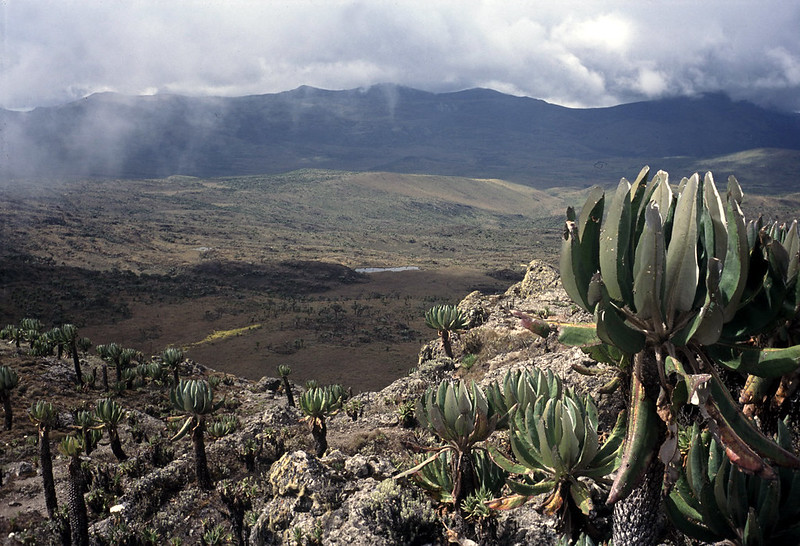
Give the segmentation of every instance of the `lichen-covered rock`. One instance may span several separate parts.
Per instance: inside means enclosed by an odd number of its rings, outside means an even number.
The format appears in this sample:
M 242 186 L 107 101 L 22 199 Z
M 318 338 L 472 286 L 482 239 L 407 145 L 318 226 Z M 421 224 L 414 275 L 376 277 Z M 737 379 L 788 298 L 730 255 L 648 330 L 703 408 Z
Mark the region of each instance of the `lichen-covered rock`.
M 401 485 L 391 479 L 378 482 L 370 478 L 359 482 L 359 489 L 343 503 L 342 507 L 334 512 L 328 520 L 328 529 L 323 543 L 337 546 L 356 544 L 367 546 L 401 545 L 418 545 L 438 543 L 442 537 L 442 526 L 437 520 L 435 508 L 429 499 L 420 493 L 418 489 Z
M 370 477 L 380 480 L 391 477 L 397 470 L 394 464 L 386 458 L 375 455 L 366 456 L 361 454 L 357 454 L 344 461 L 344 469 L 347 474 L 358 479 Z
M 468 328 L 473 328 L 486 323 L 490 315 L 490 305 L 498 296 L 484 296 L 480 291 L 474 291 L 468 295 L 458 304 L 458 308 L 465 314 L 468 320 Z
M 560 300 L 568 297 L 561 286 L 557 270 L 553 267 L 539 260 L 532 260 L 528 266 L 524 278 L 521 282 L 511 286 L 506 292 L 506 295 L 512 295 L 522 298 L 529 298 L 534 297 L 538 300 L 546 301 L 549 299 L 556 299 Z M 562 292 L 565 298 L 560 297 Z
M 341 490 L 342 477 L 336 472 L 312 455 L 303 451 L 296 451 L 285 454 L 273 464 L 268 476 L 268 481 L 273 497 L 268 500 L 258 519 L 252 534 L 256 544 L 283 544 L 291 541 L 298 514 L 302 513 L 318 517 L 328 512 L 335 501 L 337 487 Z

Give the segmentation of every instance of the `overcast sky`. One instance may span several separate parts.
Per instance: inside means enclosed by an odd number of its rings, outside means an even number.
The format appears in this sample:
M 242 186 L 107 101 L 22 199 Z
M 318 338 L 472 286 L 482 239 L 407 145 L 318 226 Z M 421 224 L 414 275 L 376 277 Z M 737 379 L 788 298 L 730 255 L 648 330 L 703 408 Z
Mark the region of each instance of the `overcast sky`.
M 64 103 L 102 90 L 131 94 L 173 93 L 191 95 L 235 96 L 279 92 L 306 85 L 330 89 L 352 89 L 379 83 L 395 83 L 434 92 L 483 87 L 572 107 L 594 107 L 671 96 L 723 90 L 732 97 L 800 112 L 800 0 L 701 0 L 687 1 L 627 0 L 600 1 L 430 0 L 363 1 L 313 0 L 233 0 L 201 1 L 169 0 L 0 0 L 0 107 L 19 109 Z

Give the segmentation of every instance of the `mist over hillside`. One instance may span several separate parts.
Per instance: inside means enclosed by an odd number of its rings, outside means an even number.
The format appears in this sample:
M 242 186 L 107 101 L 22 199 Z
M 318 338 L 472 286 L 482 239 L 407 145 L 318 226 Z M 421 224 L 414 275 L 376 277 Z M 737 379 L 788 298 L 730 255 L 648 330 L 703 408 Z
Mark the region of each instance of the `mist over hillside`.
M 303 168 L 422 173 L 503 179 L 539 187 L 588 185 L 633 176 L 644 163 L 681 175 L 722 165 L 741 179 L 749 176 L 769 179 L 758 189 L 768 193 L 786 191 L 795 181 L 785 179 L 800 167 L 800 115 L 767 110 L 747 102 L 735 102 L 720 94 L 636 103 L 597 109 L 572 109 L 483 89 L 437 94 L 391 85 L 379 85 L 364 89 L 333 91 L 304 87 L 282 93 L 234 98 L 193 98 L 173 95 L 131 96 L 103 93 L 60 106 L 21 112 L 0 110 L 0 126 L 2 130 L 0 175 L 5 184 L 21 179 L 74 177 L 143 178 L 179 174 L 203 177 L 278 173 Z

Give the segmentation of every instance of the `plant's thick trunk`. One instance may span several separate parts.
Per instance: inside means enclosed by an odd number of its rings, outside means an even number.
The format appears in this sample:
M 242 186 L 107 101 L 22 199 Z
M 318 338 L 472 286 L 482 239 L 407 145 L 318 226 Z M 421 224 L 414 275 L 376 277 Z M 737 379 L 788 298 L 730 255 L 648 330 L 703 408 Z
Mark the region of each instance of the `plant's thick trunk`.
M 286 393 L 287 398 L 287 402 L 290 407 L 294 407 L 295 405 L 293 394 L 291 388 L 288 378 L 289 377 L 283 376 L 284 389 Z
M 452 493 L 456 507 L 460 507 L 464 500 L 475 491 L 475 475 L 474 462 L 470 451 L 456 454 L 455 459 L 455 473 L 456 479 Z
M 108 429 L 110 441 L 112 452 L 119 461 L 125 461 L 128 457 L 124 452 L 122 448 L 118 430 L 114 427 L 109 427 Z
M 4 409 L 5 425 L 5 430 L 11 430 L 13 422 L 13 410 L 12 408 L 10 394 L 5 391 L 2 395 L 2 400 Z
M 655 545 L 660 532 L 661 495 L 664 467 L 658 458 L 654 457 L 652 462 L 639 486 L 633 490 L 629 496 L 615 503 L 613 511 L 613 545 L 618 546 L 648 546 Z
M 311 432 L 315 442 L 315 452 L 316 456 L 322 458 L 328 446 L 327 441 L 327 428 L 324 419 L 320 419 L 320 424 L 315 423 L 312 427 Z
M 452 349 L 451 340 L 449 332 L 445 330 L 440 334 L 442 339 L 442 343 L 444 351 L 447 357 L 454 358 Z
M 74 343 L 70 343 L 70 351 L 72 355 L 75 371 L 77 378 L 77 383 L 83 387 L 83 380 L 81 366 L 80 362 L 77 348 Z
M 88 519 L 86 506 L 84 498 L 84 480 L 79 457 L 72 457 L 69 466 L 69 483 L 68 487 L 69 515 L 71 533 L 73 546 L 89 546 Z
M 658 447 L 662 439 L 663 430 L 653 453 L 652 460 L 640 483 L 627 497 L 616 502 L 613 511 L 613 542 L 615 546 L 646 546 L 655 545 L 660 532 L 661 496 L 664 472 L 664 466 L 658 456 Z M 647 349 L 635 355 L 633 373 L 638 373 L 648 395 L 655 400 L 658 394 L 660 382 L 656 358 L 653 350 Z M 663 423 L 659 422 L 660 427 L 664 427 Z
M 213 486 L 208 467 L 204 439 L 204 421 L 201 419 L 192 431 L 192 438 L 194 449 L 196 475 L 198 482 L 198 486 L 202 489 L 211 489 Z
M 104 389 L 105 391 L 109 391 L 108 374 L 108 369 L 107 364 L 103 364 L 102 367 L 102 373 Z
M 91 435 L 94 431 L 88 428 L 83 428 L 81 431 L 82 438 L 84 451 L 87 457 L 91 454 L 94 449 L 94 447 Z
M 39 441 L 40 463 L 42 471 L 42 476 L 46 507 L 49 519 L 54 520 L 57 514 L 58 506 L 53 474 L 52 459 L 49 441 L 49 432 L 46 428 L 39 431 Z

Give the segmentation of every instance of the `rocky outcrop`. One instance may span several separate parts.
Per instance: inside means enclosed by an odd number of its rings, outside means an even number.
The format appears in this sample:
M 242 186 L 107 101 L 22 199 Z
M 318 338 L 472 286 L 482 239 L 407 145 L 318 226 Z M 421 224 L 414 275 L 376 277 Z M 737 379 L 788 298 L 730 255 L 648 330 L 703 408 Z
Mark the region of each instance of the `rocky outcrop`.
M 429 387 L 444 379 L 456 377 L 472 377 L 482 384 L 501 379 L 508 370 L 534 365 L 552 370 L 575 388 L 599 396 L 597 390 L 610 379 L 602 375 L 582 376 L 573 372 L 572 364 L 588 364 L 588 358 L 579 350 L 560 346 L 554 335 L 542 339 L 521 326 L 511 311 L 520 311 L 554 320 L 578 320 L 590 318 L 576 309 L 562 289 L 555 269 L 540 262 L 532 262 L 524 280 L 508 289 L 505 294 L 485 296 L 475 291 L 458 304 L 469 318 L 470 327 L 467 332 L 454 337 L 455 360 L 445 357 L 438 339 L 421 348 L 418 367 L 408 376 L 397 380 L 378 393 L 365 393 L 356 397 L 364 408 L 363 416 L 354 421 L 343 414 L 335 417 L 329 423 L 330 444 L 340 449 L 319 460 L 305 450 L 287 453 L 271 467 L 268 477 L 270 488 L 252 534 L 254 544 L 280 544 L 298 540 L 317 540 L 323 544 L 361 544 L 368 545 L 445 543 L 449 540 L 464 544 L 553 544 L 557 538 L 554 520 L 538 514 L 534 503 L 499 514 L 489 530 L 449 520 L 436 512 L 435 505 L 415 486 L 390 478 L 399 471 L 395 464 L 407 457 L 406 445 L 418 443 L 418 438 L 401 426 L 398 409 L 404 401 L 415 400 Z M 605 396 L 600 419 L 612 425 L 623 402 L 620 396 Z M 477 354 L 482 360 L 478 369 L 467 369 L 458 359 L 466 353 Z
M 554 334 L 541 338 L 521 326 L 515 310 L 552 321 L 570 321 L 590 319 L 573 305 L 561 287 L 555 269 L 540 262 L 532 262 L 524 279 L 500 295 L 469 294 L 458 306 L 469 316 L 469 330 L 453 337 L 454 360 L 445 356 L 437 339 L 421 348 L 417 369 L 378 392 L 359 394 L 352 399 L 362 410 L 352 415 L 342 412 L 328 420 L 329 451 L 324 458 L 314 457 L 310 437 L 297 408 L 287 407 L 283 396 L 276 395 L 281 381 L 267 377 L 254 384 L 244 382 L 238 399 L 241 430 L 208 445 L 208 458 L 218 475 L 222 468 L 232 480 L 242 475 L 243 464 L 258 486 L 245 522 L 249 544 L 391 545 L 396 544 L 553 544 L 557 538 L 554 519 L 538 514 L 535 502 L 496 515 L 489 521 L 463 520 L 444 510 L 412 483 L 392 478 L 409 465 L 412 453 L 436 442 L 426 431 L 404 428 L 399 409 L 405 404 L 415 401 L 429 387 L 449 378 L 473 379 L 484 385 L 501 379 L 509 370 L 530 366 L 551 369 L 573 387 L 600 400 L 601 426 L 610 427 L 624 403 L 620 395 L 602 395 L 597 391 L 614 373 L 585 376 L 573 373 L 573 365 L 590 363 L 580 350 L 562 347 Z M 181 511 L 205 503 L 212 506 L 215 493 L 199 491 L 194 485 L 191 455 L 186 454 L 141 478 L 118 502 L 131 523 L 167 530 L 183 525 Z M 94 526 L 95 536 L 108 536 L 116 521 L 114 516 Z M 143 414 L 137 416 L 142 428 L 151 433 L 157 424 Z M 602 527 L 606 514 L 597 514 L 596 523 Z

